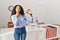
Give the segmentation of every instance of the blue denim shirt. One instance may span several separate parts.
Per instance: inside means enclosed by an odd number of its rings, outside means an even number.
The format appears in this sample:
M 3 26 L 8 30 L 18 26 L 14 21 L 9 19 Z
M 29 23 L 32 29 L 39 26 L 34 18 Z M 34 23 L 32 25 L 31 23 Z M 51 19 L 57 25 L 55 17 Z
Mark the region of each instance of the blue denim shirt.
M 11 18 L 14 25 L 14 28 L 21 28 L 25 26 L 25 22 L 28 21 L 26 22 L 31 22 L 27 16 L 25 15 L 26 16 L 19 15 L 17 19 L 16 16 L 17 15 L 12 15 Z

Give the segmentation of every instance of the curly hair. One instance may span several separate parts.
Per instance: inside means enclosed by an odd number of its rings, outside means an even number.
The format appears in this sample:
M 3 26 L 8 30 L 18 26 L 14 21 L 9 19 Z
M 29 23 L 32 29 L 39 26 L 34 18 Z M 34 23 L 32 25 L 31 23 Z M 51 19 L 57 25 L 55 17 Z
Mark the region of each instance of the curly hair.
M 15 5 L 12 11 L 11 15 L 15 15 L 16 13 L 16 7 L 19 6 L 21 9 L 20 15 L 21 14 L 23 17 L 24 15 L 25 14 L 23 9 L 21 5 L 16 5 Z

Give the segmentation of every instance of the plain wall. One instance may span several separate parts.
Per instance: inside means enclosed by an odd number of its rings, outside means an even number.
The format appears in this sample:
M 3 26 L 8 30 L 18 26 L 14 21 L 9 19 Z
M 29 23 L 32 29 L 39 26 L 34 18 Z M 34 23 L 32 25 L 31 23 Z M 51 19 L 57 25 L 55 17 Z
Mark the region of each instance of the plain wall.
M 9 6 L 11 5 L 15 6 L 14 5 L 18 4 L 22 5 L 26 13 L 26 10 L 30 8 L 30 10 L 31 8 L 34 16 L 35 14 L 35 17 L 38 17 L 39 21 L 44 22 L 46 21 L 46 15 L 45 15 L 47 12 L 47 6 L 48 0 L 1 0 L 0 3 L 0 28 L 7 28 L 8 27 L 7 24 L 10 20 L 10 15 L 11 13 L 8 9 Z
M 48 6 L 46 17 L 46 23 L 53 24 L 60 24 L 60 0 L 49 0 L 48 3 L 47 8 Z

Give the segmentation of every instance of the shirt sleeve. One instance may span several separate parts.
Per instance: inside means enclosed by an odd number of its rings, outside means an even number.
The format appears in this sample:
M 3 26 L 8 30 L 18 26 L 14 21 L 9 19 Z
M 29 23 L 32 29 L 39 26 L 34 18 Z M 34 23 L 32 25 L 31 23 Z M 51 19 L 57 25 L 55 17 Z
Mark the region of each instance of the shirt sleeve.
M 36 22 L 36 18 L 33 17 L 33 22 Z
M 27 22 L 31 23 L 32 21 L 32 19 L 31 19 L 27 16 L 25 14 L 25 22 Z
M 25 22 L 29 22 L 29 18 L 25 15 L 24 18 Z
M 19 22 L 19 19 L 14 16 L 11 16 L 12 21 L 14 25 L 18 26 Z

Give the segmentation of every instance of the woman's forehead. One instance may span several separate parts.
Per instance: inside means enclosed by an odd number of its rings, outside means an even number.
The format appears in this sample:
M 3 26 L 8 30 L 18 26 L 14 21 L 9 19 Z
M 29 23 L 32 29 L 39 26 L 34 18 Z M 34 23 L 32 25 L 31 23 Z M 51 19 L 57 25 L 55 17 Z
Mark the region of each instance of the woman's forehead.
M 17 6 L 15 7 L 19 7 L 21 6 Z

